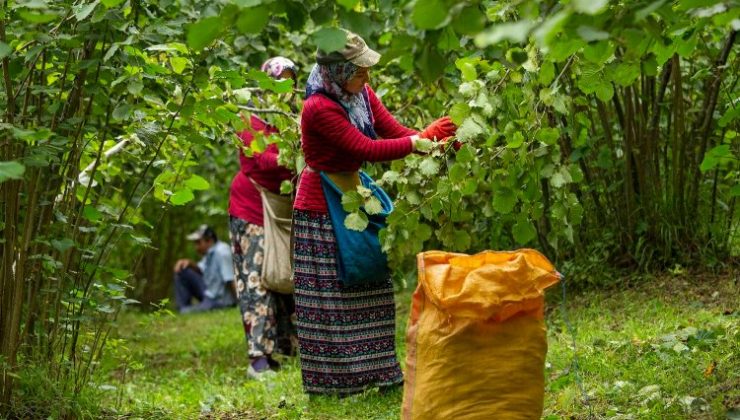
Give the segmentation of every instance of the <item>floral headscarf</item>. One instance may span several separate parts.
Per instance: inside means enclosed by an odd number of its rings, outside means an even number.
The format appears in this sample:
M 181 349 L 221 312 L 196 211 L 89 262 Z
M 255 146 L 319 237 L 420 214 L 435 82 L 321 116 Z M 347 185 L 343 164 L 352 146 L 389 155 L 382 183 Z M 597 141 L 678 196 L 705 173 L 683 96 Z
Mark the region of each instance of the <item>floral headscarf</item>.
M 320 93 L 325 95 L 341 104 L 348 114 L 350 122 L 368 137 L 376 139 L 377 135 L 373 127 L 373 117 L 366 88 L 356 94 L 349 93 L 342 88 L 347 81 L 351 79 L 359 67 L 349 61 L 329 64 L 315 64 L 309 76 L 306 87 L 306 99 L 315 94 Z
M 295 63 L 291 60 L 287 58 L 281 56 L 277 56 L 269 59 L 263 63 L 260 70 L 266 73 L 271 77 L 276 79 L 280 77 L 284 70 L 291 70 L 297 76 L 297 67 Z

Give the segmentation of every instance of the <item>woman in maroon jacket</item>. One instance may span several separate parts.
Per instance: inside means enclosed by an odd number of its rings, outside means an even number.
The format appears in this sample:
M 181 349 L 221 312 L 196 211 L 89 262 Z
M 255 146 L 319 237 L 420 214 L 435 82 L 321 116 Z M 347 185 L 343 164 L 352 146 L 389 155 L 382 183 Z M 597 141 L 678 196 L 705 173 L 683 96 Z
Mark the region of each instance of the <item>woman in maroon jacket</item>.
M 295 354 L 296 343 L 293 296 L 267 290 L 261 283 L 264 236 L 263 209 L 261 195 L 253 182 L 279 195 L 281 182 L 294 178 L 292 172 L 278 165 L 278 147 L 271 143 L 263 153 L 256 153 L 249 157 L 240 152 L 241 169 L 232 180 L 229 200 L 230 232 L 236 277 L 236 285 L 250 359 L 248 375 L 254 378 L 270 371 L 270 367 L 277 368 L 278 364 L 271 357 L 274 352 L 289 355 Z M 274 57 L 263 64 L 262 70 L 275 79 L 291 77 L 296 82 L 296 67 L 292 61 L 283 57 Z M 245 146 L 249 146 L 254 137 L 254 132 L 261 132 L 267 135 L 277 133 L 277 129 L 252 114 L 249 128 L 238 135 Z
M 421 133 L 403 126 L 396 121 L 367 84 L 369 80 L 368 69 L 379 61 L 379 54 L 369 48 L 359 36 L 348 32 L 346 48 L 340 52 L 329 54 L 317 53 L 317 63 L 309 77 L 301 122 L 303 152 L 308 168 L 301 174 L 294 209 L 294 274 L 297 324 L 304 389 L 311 394 L 349 394 L 359 392 L 373 386 L 387 387 L 403 383 L 402 373 L 395 354 L 395 310 L 392 284 L 390 278 L 384 283 L 350 287 L 342 285 L 337 272 L 337 246 L 320 179 L 320 171 L 356 180 L 357 172 L 364 162 L 388 161 L 402 158 L 429 142 L 422 139 L 443 138 L 453 135 L 456 129 L 448 117 L 438 120 Z

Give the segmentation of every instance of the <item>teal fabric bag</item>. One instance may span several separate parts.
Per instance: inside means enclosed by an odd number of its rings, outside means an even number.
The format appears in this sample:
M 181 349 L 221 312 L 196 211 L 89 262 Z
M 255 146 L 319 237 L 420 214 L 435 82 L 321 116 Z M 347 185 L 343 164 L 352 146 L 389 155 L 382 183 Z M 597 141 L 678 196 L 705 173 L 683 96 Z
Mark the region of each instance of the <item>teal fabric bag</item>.
M 387 281 L 389 277 L 389 271 L 387 263 L 387 257 L 381 248 L 378 235 L 379 231 L 386 225 L 386 218 L 393 211 L 394 207 L 390 197 L 365 173 L 360 170 L 359 177 L 362 185 L 371 190 L 375 197 L 381 202 L 382 210 L 380 214 L 370 215 L 361 209 L 368 217 L 369 223 L 366 229 L 361 232 L 346 228 L 344 222 L 348 214 L 344 209 L 341 203 L 343 192 L 324 172 L 320 172 L 322 185 L 338 248 L 338 268 L 339 278 L 342 284 L 349 287 L 372 283 L 381 283 Z

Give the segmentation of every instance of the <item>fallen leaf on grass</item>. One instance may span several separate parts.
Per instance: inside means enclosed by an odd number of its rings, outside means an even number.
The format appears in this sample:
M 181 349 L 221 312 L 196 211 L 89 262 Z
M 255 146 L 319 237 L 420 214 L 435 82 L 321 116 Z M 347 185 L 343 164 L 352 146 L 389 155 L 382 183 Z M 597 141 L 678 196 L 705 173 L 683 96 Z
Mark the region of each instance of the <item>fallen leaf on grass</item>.
M 649 385 L 644 387 L 638 391 L 638 395 L 642 401 L 642 404 L 645 405 L 649 404 L 660 399 L 661 395 L 660 386 L 656 385 Z
M 684 396 L 680 401 L 687 411 L 691 412 L 695 411 L 702 410 L 706 407 L 707 403 L 703 398 L 698 398 L 691 396 Z
M 717 364 L 716 361 L 712 361 L 707 367 L 704 372 L 704 376 L 707 378 L 711 376 L 714 372 Z

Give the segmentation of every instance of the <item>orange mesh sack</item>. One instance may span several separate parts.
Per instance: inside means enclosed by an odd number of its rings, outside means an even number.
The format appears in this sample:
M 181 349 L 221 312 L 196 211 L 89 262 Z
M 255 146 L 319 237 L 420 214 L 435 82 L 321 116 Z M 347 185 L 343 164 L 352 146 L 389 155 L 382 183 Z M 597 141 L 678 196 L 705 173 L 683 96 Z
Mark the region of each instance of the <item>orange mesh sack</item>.
M 544 290 L 559 281 L 559 276 L 548 259 L 535 250 L 523 249 L 515 252 L 486 251 L 472 256 L 438 251 L 425 252 L 418 255 L 418 287 L 414 293 L 407 335 L 406 378 L 401 418 L 408 420 L 451 419 L 538 419 L 542 416 L 544 393 L 544 368 L 547 346 L 544 319 Z

